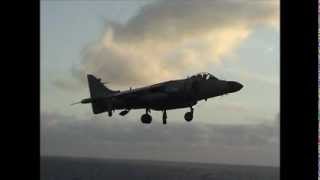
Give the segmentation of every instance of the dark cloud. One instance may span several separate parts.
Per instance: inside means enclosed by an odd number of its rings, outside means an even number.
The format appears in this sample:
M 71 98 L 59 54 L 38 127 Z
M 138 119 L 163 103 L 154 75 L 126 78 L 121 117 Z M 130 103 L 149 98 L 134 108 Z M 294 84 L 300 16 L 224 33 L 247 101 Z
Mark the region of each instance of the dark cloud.
M 185 160 L 205 162 L 223 162 L 227 163 L 271 165 L 278 165 L 279 143 L 278 122 L 271 124 L 241 125 L 220 125 L 206 124 L 194 122 L 190 123 L 176 123 L 172 120 L 165 126 L 159 123 L 154 123 L 150 125 L 141 124 L 138 120 L 126 119 L 119 118 L 103 119 L 99 117 L 93 117 L 89 119 L 80 119 L 76 117 L 52 113 L 41 113 L 41 154 L 62 155 L 79 156 L 129 158 L 172 160 Z M 250 152 L 251 156 L 246 153 Z

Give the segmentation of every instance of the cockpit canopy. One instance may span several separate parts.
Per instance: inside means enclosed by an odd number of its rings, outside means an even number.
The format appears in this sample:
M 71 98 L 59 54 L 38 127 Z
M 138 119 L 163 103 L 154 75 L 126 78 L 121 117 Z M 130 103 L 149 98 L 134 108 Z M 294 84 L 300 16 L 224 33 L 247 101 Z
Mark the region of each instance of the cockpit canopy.
M 199 78 L 205 80 L 213 79 L 214 80 L 218 80 L 216 77 L 209 73 L 205 72 L 201 72 L 201 73 L 196 74 L 190 77 L 193 78 Z

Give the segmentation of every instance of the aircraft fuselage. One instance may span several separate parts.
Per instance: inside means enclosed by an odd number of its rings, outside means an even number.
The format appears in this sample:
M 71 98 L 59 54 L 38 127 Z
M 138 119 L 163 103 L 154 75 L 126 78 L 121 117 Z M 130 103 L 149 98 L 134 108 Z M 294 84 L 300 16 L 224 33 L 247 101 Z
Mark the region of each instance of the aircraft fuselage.
M 193 114 L 192 116 L 193 110 L 192 106 L 196 105 L 199 100 L 206 100 L 210 98 L 238 91 L 243 87 L 239 82 L 220 80 L 208 73 L 193 76 L 189 78 L 169 81 L 163 82 L 149 86 L 122 91 L 114 91 L 109 89 L 102 84 L 99 79 L 96 78 L 92 75 L 88 75 L 89 88 L 91 97 L 81 101 L 81 103 L 91 103 L 93 112 L 95 114 L 106 112 L 111 116 L 113 111 L 118 110 L 126 110 L 119 115 L 124 115 L 133 109 L 146 109 L 146 113 L 142 118 L 142 122 L 145 123 L 151 122 L 151 117 L 149 117 L 148 112 L 152 110 L 164 111 L 163 119 L 166 119 L 166 110 L 191 107 L 191 114 L 186 113 L 185 118 L 188 122 L 188 119 L 192 120 Z

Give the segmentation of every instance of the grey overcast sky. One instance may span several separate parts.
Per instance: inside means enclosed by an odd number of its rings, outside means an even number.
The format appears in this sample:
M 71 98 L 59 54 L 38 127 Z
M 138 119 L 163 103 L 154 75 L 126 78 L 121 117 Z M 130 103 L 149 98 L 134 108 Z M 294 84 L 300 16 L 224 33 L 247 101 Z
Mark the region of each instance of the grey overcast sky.
M 41 1 L 41 148 L 41 155 L 55 155 L 76 156 L 185 161 L 219 163 L 266 165 L 279 166 L 279 50 L 279 2 L 274 0 L 256 1 L 243 0 L 193 1 L 176 0 L 150 1 L 135 0 L 112 1 L 49 1 Z M 198 103 L 195 107 L 195 117 L 191 124 L 184 121 L 183 116 L 187 109 L 168 111 L 168 125 L 161 125 L 161 112 L 152 112 L 154 120 L 151 125 L 141 124 L 139 119 L 144 110 L 131 111 L 125 118 L 116 115 L 110 118 L 105 114 L 93 115 L 89 105 L 70 106 L 71 103 L 89 96 L 85 73 L 92 73 L 108 82 L 109 88 L 122 90 L 132 87 L 138 87 L 166 80 L 185 77 L 199 72 L 209 72 L 220 79 L 240 81 L 245 86 L 240 92 Z

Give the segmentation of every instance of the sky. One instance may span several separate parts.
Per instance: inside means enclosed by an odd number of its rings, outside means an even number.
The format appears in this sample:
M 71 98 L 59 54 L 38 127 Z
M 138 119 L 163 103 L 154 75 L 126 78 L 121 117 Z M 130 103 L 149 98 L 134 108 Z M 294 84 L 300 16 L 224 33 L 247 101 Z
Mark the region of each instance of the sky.
M 141 0 L 103 1 L 48 1 L 41 1 L 40 11 L 41 71 L 41 155 L 83 156 L 88 157 L 163 160 L 279 166 L 279 63 L 279 2 L 274 0 L 258 1 L 233 0 L 201 1 L 164 0 L 146 1 Z M 110 89 L 123 90 L 148 85 L 166 80 L 183 78 L 200 72 L 208 72 L 220 79 L 238 81 L 245 86 L 239 92 L 225 96 L 210 99 L 206 102 L 202 101 L 195 106 L 194 119 L 191 123 L 185 122 L 183 115 L 188 109 L 168 111 L 168 124 L 163 127 L 160 112 L 152 111 L 153 121 L 150 125 L 141 124 L 140 117 L 145 110 L 133 110 L 124 118 L 116 114 L 110 118 L 105 114 L 93 115 L 90 105 L 69 106 L 70 104 L 90 96 L 85 75 L 91 73 L 107 82 Z

